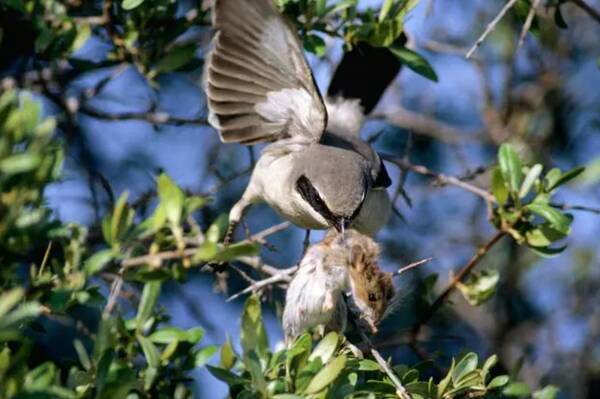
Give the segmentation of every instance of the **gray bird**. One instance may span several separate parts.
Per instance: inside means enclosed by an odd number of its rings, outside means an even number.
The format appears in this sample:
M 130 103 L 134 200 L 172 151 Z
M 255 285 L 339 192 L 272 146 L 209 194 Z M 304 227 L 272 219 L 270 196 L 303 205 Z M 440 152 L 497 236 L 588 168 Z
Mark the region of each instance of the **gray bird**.
M 373 84 L 379 94 L 361 95 L 369 86 L 350 87 L 351 100 L 340 96 L 323 101 L 303 53 L 301 43 L 293 25 L 280 14 L 271 0 L 216 0 L 213 15 L 213 24 L 217 31 L 207 60 L 204 83 L 208 99 L 209 122 L 218 131 L 223 142 L 245 144 L 270 143 L 264 149 L 254 169 L 249 183 L 241 198 L 232 208 L 229 215 L 230 226 L 226 239 L 227 243 L 246 209 L 252 204 L 265 202 L 284 218 L 305 229 L 325 229 L 333 227 L 340 232 L 349 226 L 372 237 L 388 220 L 392 204 L 385 189 L 391 182 L 379 155 L 358 137 L 366 109 L 370 111 L 399 68 L 393 67 L 382 80 Z M 339 80 L 330 87 L 330 93 L 345 95 Z M 341 69 L 343 75 L 361 72 L 347 66 Z

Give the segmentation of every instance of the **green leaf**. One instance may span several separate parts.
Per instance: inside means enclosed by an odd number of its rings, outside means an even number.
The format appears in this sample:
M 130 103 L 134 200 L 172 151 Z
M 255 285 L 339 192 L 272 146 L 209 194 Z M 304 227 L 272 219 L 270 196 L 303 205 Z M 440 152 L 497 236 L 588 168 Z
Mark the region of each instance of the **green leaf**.
M 104 266 L 114 259 L 114 252 L 111 248 L 99 251 L 86 260 L 84 266 L 84 270 L 87 276 L 91 276 L 101 272 Z
M 194 357 L 195 361 L 195 367 L 197 368 L 202 367 L 208 363 L 208 362 L 214 355 L 218 350 L 218 346 L 214 345 L 210 345 L 203 348 L 196 353 Z
M 562 172 L 557 168 L 552 168 L 545 176 L 545 181 L 546 191 L 550 193 L 550 187 L 555 186 L 557 182 L 558 182 L 562 175 Z
M 122 8 L 126 10 L 131 10 L 138 7 L 139 6 L 145 1 L 143 0 L 123 0 L 122 4 Z
M 16 328 L 20 328 L 24 324 L 29 322 L 41 314 L 42 308 L 38 303 L 34 302 L 28 302 L 21 305 L 11 312 L 0 318 L 0 330 Z
M 255 256 L 259 254 L 261 246 L 257 243 L 237 243 L 226 247 L 219 252 L 214 256 L 213 260 L 217 262 L 226 262 L 237 259 L 244 256 Z
M 490 356 L 485 362 L 481 370 L 482 377 L 484 381 L 487 379 L 487 376 L 492 367 L 493 367 L 497 364 L 498 360 L 498 356 L 494 354 L 494 355 Z
M 493 378 L 487 386 L 487 389 L 491 390 L 500 388 L 505 386 L 507 385 L 510 379 L 508 375 L 501 375 L 494 378 Z
M 150 318 L 152 314 L 158 298 L 160 294 L 161 286 L 161 282 L 157 281 L 150 281 L 152 282 L 147 282 L 144 286 L 140 302 L 138 308 L 136 320 L 137 326 L 137 331 L 141 331 L 146 321 Z
M 76 351 L 81 364 L 85 370 L 90 370 L 92 367 L 92 363 L 86 349 L 83 344 L 79 339 L 75 339 L 73 343 L 74 347 Z
M 317 345 L 307 360 L 311 361 L 317 358 L 321 358 L 322 364 L 326 364 L 333 355 L 338 345 L 339 337 L 337 333 L 332 331 L 325 336 Z
M 548 186 L 547 191 L 551 191 L 568 182 L 576 178 L 585 171 L 585 167 L 578 167 L 561 174 L 557 179 L 553 181 L 551 185 Z
M 545 247 L 540 247 L 528 246 L 528 249 L 529 248 L 538 255 L 545 258 L 550 258 L 555 257 L 561 254 L 567 247 L 566 245 L 564 246 L 555 248 Z
M 451 366 L 446 376 L 442 379 L 438 385 L 438 396 L 440 399 L 444 395 L 452 380 L 452 376 L 453 376 L 456 365 L 455 359 L 453 357 L 452 361 Z
M 77 25 L 77 33 L 75 38 L 71 46 L 70 51 L 75 52 L 81 48 L 87 41 L 91 35 L 92 31 L 89 23 L 84 22 Z
M 225 342 L 221 347 L 220 366 L 226 370 L 230 370 L 234 365 L 236 360 L 236 356 L 230 339 L 227 335 Z
M 378 18 L 379 22 L 381 22 L 386 19 L 394 3 L 394 0 L 385 0 L 382 5 L 379 14 Z
M 452 379 L 454 386 L 465 376 L 469 373 L 476 369 L 478 364 L 478 358 L 477 354 L 471 352 L 466 355 L 457 363 L 452 375 Z
M 304 391 L 305 394 L 311 394 L 319 392 L 325 388 L 335 380 L 343 369 L 346 363 L 346 359 L 345 355 L 340 355 L 334 359 L 316 374 L 314 378 L 310 382 Z
M 208 229 L 206 233 L 206 240 L 213 243 L 218 243 L 223 238 L 227 231 L 229 223 L 228 218 L 228 214 L 221 214 L 211 225 Z
M 491 184 L 492 192 L 497 201 L 499 206 L 503 206 L 506 202 L 508 198 L 509 193 L 502 173 L 498 167 L 495 167 L 492 171 Z
M 543 170 L 543 166 L 540 164 L 536 164 L 530 169 L 525 178 L 521 186 L 519 193 L 519 198 L 524 198 L 529 193 L 535 182 L 538 178 Z
M 255 351 L 260 354 L 265 354 L 268 349 L 268 346 L 266 334 L 262 321 L 261 304 L 259 298 L 255 295 L 251 295 L 247 300 L 244 307 L 242 316 L 241 342 L 244 353 L 245 354 L 252 351 Z
M 533 398 L 536 399 L 555 399 L 558 395 L 560 389 L 555 386 L 551 385 L 545 387 L 544 388 L 533 393 Z
M 5 292 L 0 295 L 0 317 L 2 317 L 6 314 L 20 302 L 24 295 L 24 291 L 23 288 L 18 287 Z
M 112 243 L 118 243 L 123 237 L 132 223 L 132 214 L 130 214 L 130 210 L 127 204 L 128 194 L 127 190 L 121 194 L 121 195 L 117 201 L 113 213 L 110 223 L 110 235 Z
M 152 333 L 148 338 L 151 342 L 155 343 L 164 344 L 169 344 L 175 341 L 187 341 L 188 335 L 187 331 L 174 327 L 166 327 Z
M 159 353 L 157 349 L 151 341 L 147 338 L 141 335 L 137 335 L 137 339 L 141 347 L 149 367 L 156 368 L 160 367 L 160 357 Z
M 201 341 L 204 336 L 205 332 L 203 328 L 199 327 L 195 327 L 190 329 L 186 332 L 187 337 L 186 339 L 190 344 L 194 345 Z
M 531 203 L 526 206 L 526 209 L 533 213 L 538 215 L 550 223 L 551 226 L 558 231 L 564 234 L 568 234 L 570 229 L 571 219 L 567 216 L 558 210 L 548 205 L 541 204 L 537 203 Z
M 197 196 L 192 196 L 185 198 L 185 206 L 184 204 L 185 212 L 188 216 L 189 215 L 200 209 L 209 203 L 209 198 L 205 197 Z
M 512 193 L 517 193 L 521 186 L 523 177 L 522 174 L 522 165 L 520 157 L 510 144 L 505 143 L 500 146 L 498 157 L 501 172 L 509 188 Z
M 217 254 L 219 250 L 217 244 L 208 240 L 205 240 L 194 255 L 193 260 L 198 263 L 210 261 L 214 259 Z
M 242 385 L 246 383 L 245 379 L 227 370 L 207 365 L 206 366 L 209 372 L 216 378 L 226 383 L 231 387 L 233 386 Z
M 527 231 L 525 235 L 528 245 L 535 247 L 546 247 L 557 241 L 561 240 L 568 235 L 555 229 L 548 223 L 544 223 L 531 230 Z
M 7 176 L 11 176 L 17 174 L 29 172 L 36 169 L 40 164 L 42 160 L 40 156 L 36 154 L 30 153 L 25 153 L 21 154 L 12 155 L 0 161 L 0 171 Z
M 359 361 L 359 365 L 358 370 L 365 371 L 376 371 L 380 369 L 380 367 L 378 363 L 372 360 L 368 359 L 363 359 Z
M 250 373 L 252 384 L 252 388 L 260 393 L 260 397 L 267 397 L 267 387 L 265 379 L 262 371 L 260 358 L 259 360 L 255 351 L 253 351 L 246 354 L 243 359 L 246 370 Z
M 503 390 L 503 394 L 507 396 L 511 396 L 524 397 L 530 395 L 531 392 L 530 389 L 525 383 L 521 382 L 514 382 L 510 384 Z
M 390 51 L 399 58 L 400 61 L 415 72 L 431 80 L 436 82 L 438 81 L 438 77 L 436 73 L 427 60 L 417 53 L 404 47 L 396 46 L 390 47 Z
M 166 216 L 169 221 L 175 225 L 179 225 L 181 218 L 185 200 L 185 196 L 183 192 L 170 178 L 170 177 L 163 173 L 158 177 L 158 193 L 161 203 L 161 205 L 165 207 Z
M 174 71 L 183 67 L 190 62 L 195 58 L 196 48 L 195 43 L 190 45 L 180 46 L 174 48 L 170 51 L 162 58 L 158 61 L 156 65 L 154 74 L 158 74 L 163 73 L 170 72 Z
M 309 34 L 304 37 L 303 45 L 306 51 L 313 53 L 320 57 L 324 55 L 326 51 L 326 44 L 324 40 L 319 36 L 313 34 Z
M 499 281 L 499 274 L 497 270 L 493 269 L 489 269 L 478 272 L 473 272 L 465 282 L 460 284 L 457 286 L 467 301 L 473 306 L 479 306 L 493 296 L 496 291 L 496 288 Z

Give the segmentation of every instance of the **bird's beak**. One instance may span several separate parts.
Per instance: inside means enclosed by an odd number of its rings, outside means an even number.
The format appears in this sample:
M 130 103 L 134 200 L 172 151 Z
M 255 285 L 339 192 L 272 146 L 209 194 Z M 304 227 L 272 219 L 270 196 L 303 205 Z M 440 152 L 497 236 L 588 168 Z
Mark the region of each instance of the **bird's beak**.
M 341 217 L 335 222 L 333 227 L 337 230 L 338 233 L 344 233 L 346 229 L 348 229 L 352 221 L 343 217 Z

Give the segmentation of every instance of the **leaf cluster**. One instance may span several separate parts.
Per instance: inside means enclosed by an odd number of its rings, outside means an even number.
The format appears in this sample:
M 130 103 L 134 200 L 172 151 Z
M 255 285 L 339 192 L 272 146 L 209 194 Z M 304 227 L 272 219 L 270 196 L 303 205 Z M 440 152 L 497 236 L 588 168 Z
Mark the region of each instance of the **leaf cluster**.
M 356 351 L 343 336 L 331 331 L 315 344 L 308 333 L 303 335 L 287 348 L 270 351 L 261 316 L 261 306 L 258 297 L 252 295 L 246 302 L 242 315 L 241 340 L 241 353 L 236 353 L 229 339 L 221 348 L 220 363 L 218 367 L 208 366 L 211 373 L 230 387 L 230 396 L 237 398 L 262 398 L 285 399 L 308 398 L 397 398 L 397 388 L 378 363 L 368 358 L 355 355 Z M 505 374 L 496 374 L 494 367 L 499 359 L 494 354 L 481 364 L 476 353 L 468 353 L 457 360 L 453 360 L 447 372 L 439 378 L 431 377 L 433 364 L 427 362 L 411 366 L 403 365 L 391 365 L 392 370 L 414 399 L 445 399 L 475 397 L 497 398 L 504 397 L 524 397 L 532 394 L 526 385 Z M 548 399 L 555 398 L 558 391 L 553 387 L 547 387 L 532 396 Z

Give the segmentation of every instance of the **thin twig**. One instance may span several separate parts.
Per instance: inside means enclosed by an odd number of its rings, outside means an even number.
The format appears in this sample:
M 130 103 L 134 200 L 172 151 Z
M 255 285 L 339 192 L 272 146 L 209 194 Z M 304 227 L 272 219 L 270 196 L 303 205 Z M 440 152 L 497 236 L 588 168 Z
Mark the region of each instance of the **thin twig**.
M 584 11 L 597 22 L 600 23 L 600 13 L 585 2 L 582 0 L 570 0 L 571 2 L 580 8 Z
M 513 7 L 517 0 L 509 0 L 508 2 L 501 10 L 497 15 L 487 26 L 483 34 L 479 37 L 475 43 L 467 53 L 465 57 L 469 60 L 475 52 L 481 45 L 485 40 L 490 33 L 494 30 L 496 26 L 508 11 Z
M 524 44 L 525 38 L 530 29 L 533 22 L 535 16 L 536 10 L 539 6 L 540 0 L 534 0 L 532 4 L 522 29 L 519 40 L 517 50 L 521 48 Z
M 350 313 L 351 317 L 350 317 L 363 342 L 368 348 L 376 362 L 378 363 L 381 368 L 390 379 L 390 380 L 396 389 L 396 393 L 400 399 L 412 399 L 412 396 L 410 394 L 402 384 L 401 381 L 375 347 L 362 328 L 356 320 L 351 311 Z
M 470 132 L 466 134 L 462 131 L 452 126 L 445 124 L 427 116 L 417 112 L 411 111 L 401 107 L 397 107 L 391 110 L 375 114 L 371 118 L 386 120 L 389 123 L 396 126 L 410 131 L 415 134 L 426 136 L 451 144 L 456 144 L 466 140 L 477 140 L 485 137 L 481 132 Z
M 495 203 L 496 201 L 494 196 L 486 190 L 469 183 L 463 181 L 453 176 L 449 176 L 444 174 L 435 172 L 422 165 L 416 165 L 406 161 L 406 160 L 390 155 L 383 155 L 384 159 L 394 164 L 403 169 L 407 169 L 418 174 L 434 178 L 440 183 L 450 185 L 456 186 L 471 192 L 479 196 L 489 203 Z
M 166 124 L 181 125 L 204 125 L 207 123 L 206 118 L 201 117 L 193 118 L 185 118 L 173 116 L 163 112 L 144 111 L 140 112 L 110 113 L 104 111 L 88 105 L 84 103 L 79 110 L 82 113 L 95 118 L 111 121 L 116 121 L 139 120 L 145 121 L 154 125 Z
M 430 257 L 428 258 L 414 262 L 402 267 L 393 274 L 395 276 L 399 276 L 408 271 L 432 260 L 433 258 L 434 257 Z
M 479 248 L 475 255 L 470 260 L 451 280 L 446 287 L 422 316 L 417 324 L 412 331 L 412 340 L 415 341 L 423 325 L 425 325 L 443 304 L 452 291 L 456 288 L 457 284 L 463 281 L 473 269 L 499 240 L 507 234 L 503 231 L 498 231 L 486 244 Z
M 109 297 L 103 311 L 103 316 L 107 317 L 111 314 L 116 304 L 122 288 L 123 284 L 123 279 L 122 275 L 118 275 L 114 280 L 111 285 Z
M 126 268 L 147 264 L 160 264 L 166 260 L 179 259 L 193 256 L 198 250 L 197 246 L 192 248 L 187 248 L 183 250 L 175 250 L 160 252 L 160 253 L 144 255 L 130 258 L 122 261 L 122 266 Z M 289 222 L 284 222 L 277 225 L 272 226 L 255 234 L 243 242 L 256 242 L 264 244 L 266 238 L 269 236 L 286 229 L 291 225 Z
M 293 267 L 288 269 L 284 269 L 280 272 L 265 279 L 253 283 L 241 291 L 229 297 L 225 302 L 230 302 L 245 294 L 252 292 L 255 292 L 267 286 L 280 282 L 285 281 L 289 281 L 290 275 L 296 271 L 298 267 Z

